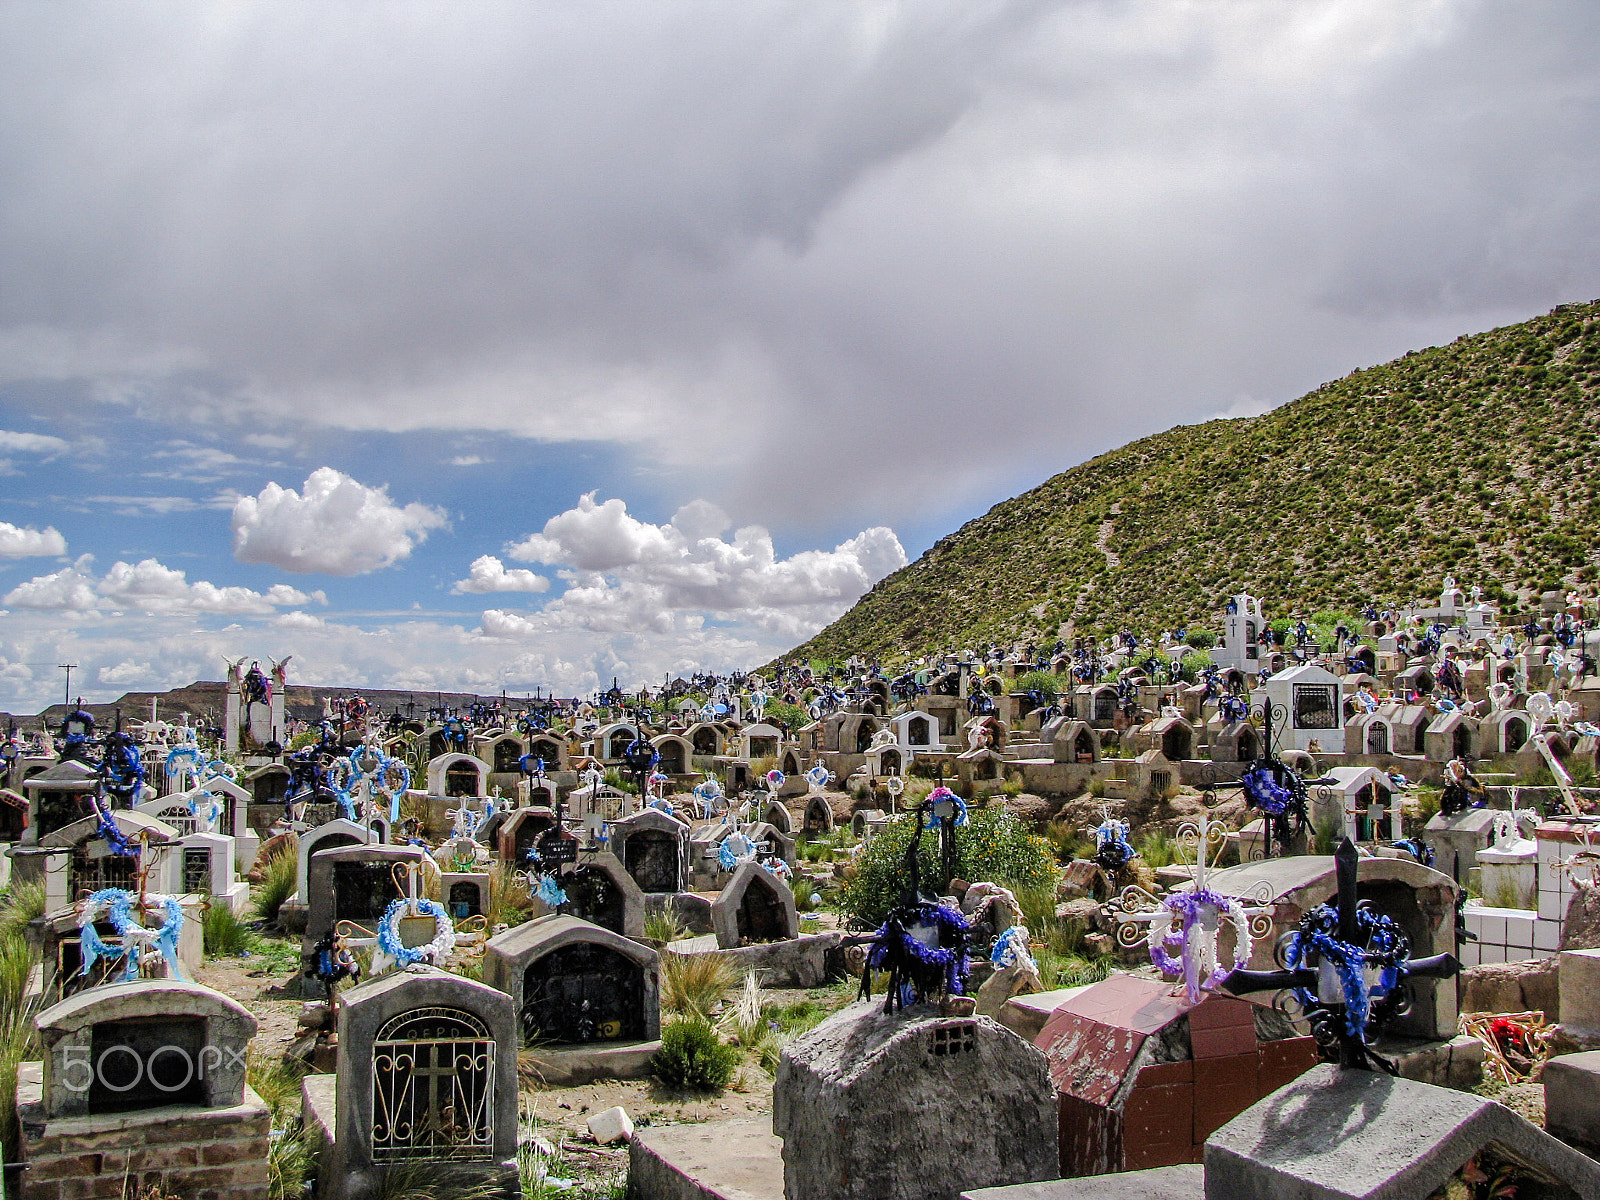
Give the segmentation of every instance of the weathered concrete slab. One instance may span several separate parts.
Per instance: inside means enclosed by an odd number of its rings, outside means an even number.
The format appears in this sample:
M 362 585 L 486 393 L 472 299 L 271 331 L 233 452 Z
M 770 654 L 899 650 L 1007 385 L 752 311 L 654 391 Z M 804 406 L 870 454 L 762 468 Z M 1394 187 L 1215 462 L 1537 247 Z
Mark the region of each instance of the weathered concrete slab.
M 1013 997 L 1006 1002 L 995 1019 L 1027 1041 L 1034 1042 L 1051 1015 L 1062 1005 L 1092 985 L 1058 989 Z
M 981 1189 L 961 1193 L 961 1200 L 1200 1200 L 1204 1195 L 1204 1176 L 1202 1167 L 1196 1163 L 1147 1170 Z
M 772 1133 L 770 1120 L 760 1119 L 744 1121 L 637 1128 L 629 1147 L 629 1200 L 784 1200 L 782 1141 Z
M 1205 1153 L 1205 1194 L 1208 1200 L 1411 1200 L 1432 1194 L 1476 1152 L 1488 1145 L 1570 1189 L 1574 1197 L 1600 1196 L 1600 1166 L 1497 1103 L 1478 1096 L 1361 1070 L 1342 1070 L 1326 1063 L 1313 1069 L 1224 1125 L 1208 1140 Z
M 1600 1050 L 1554 1057 L 1546 1063 L 1542 1077 L 1545 1094 L 1546 1127 L 1549 1133 L 1590 1153 L 1600 1152 Z
M 532 1066 L 546 1085 L 560 1087 L 576 1086 L 602 1079 L 642 1079 L 650 1077 L 650 1060 L 661 1047 L 660 1039 L 640 1042 L 620 1043 L 597 1043 L 585 1046 L 555 1049 L 539 1046 L 527 1053 L 523 1064 Z
M 735 965 L 741 971 L 754 971 L 763 986 L 785 988 L 815 988 L 827 983 L 830 957 L 835 955 L 846 935 L 839 930 L 720 950 L 714 934 L 667 943 L 664 952 L 675 954 L 717 953 Z

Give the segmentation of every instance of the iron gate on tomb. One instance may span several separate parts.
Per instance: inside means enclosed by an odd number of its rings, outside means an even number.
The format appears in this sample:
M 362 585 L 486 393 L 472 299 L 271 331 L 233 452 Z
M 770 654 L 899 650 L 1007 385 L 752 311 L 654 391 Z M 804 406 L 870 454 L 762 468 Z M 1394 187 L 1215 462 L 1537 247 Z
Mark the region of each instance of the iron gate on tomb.
M 557 948 L 528 966 L 524 976 L 524 1001 L 521 1019 L 529 1039 L 574 1044 L 596 1041 L 639 1040 L 644 1034 L 643 969 L 624 955 L 596 942 L 579 942 Z
M 483 1160 L 493 1154 L 490 1103 L 494 1088 L 495 1045 L 485 1025 L 469 1012 L 453 1008 L 429 1007 L 400 1014 L 382 1025 L 373 1046 L 372 1107 L 372 1160 Z

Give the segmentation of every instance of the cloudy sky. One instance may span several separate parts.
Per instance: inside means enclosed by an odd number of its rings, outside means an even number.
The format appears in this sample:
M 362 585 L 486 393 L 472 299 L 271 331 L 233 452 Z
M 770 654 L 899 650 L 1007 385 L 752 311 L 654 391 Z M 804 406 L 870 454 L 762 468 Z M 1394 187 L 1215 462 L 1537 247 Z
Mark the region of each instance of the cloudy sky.
M 1354 368 L 1600 294 L 1596 74 L 1600 5 L 1433 2 L 781 2 L 60 4 L 19 0 L 0 9 L 0 709 L 26 712 L 60 697 L 63 661 L 88 699 L 219 676 L 222 655 L 294 656 L 301 682 L 576 692 L 692 668 L 748 666 L 792 645 L 964 519 L 1097 452 L 1176 423 L 1260 412 Z

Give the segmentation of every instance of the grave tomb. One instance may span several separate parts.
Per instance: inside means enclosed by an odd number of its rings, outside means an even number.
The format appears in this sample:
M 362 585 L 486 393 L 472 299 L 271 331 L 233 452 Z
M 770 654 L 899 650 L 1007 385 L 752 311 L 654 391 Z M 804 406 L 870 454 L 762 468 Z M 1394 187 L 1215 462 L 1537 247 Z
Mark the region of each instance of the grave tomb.
M 761 819 L 775 828 L 786 834 L 792 833 L 792 817 L 787 807 L 779 801 L 773 800 L 768 802 L 764 808 Z
M 1358 866 L 1358 896 L 1397 922 L 1409 938 L 1411 957 L 1418 959 L 1444 953 L 1457 954 L 1455 908 L 1459 889 L 1450 877 L 1406 858 L 1361 857 Z M 1261 904 L 1271 910 L 1272 932 L 1255 941 L 1249 966 L 1256 970 L 1275 970 L 1274 949 L 1281 935 L 1297 928 L 1304 914 L 1336 898 L 1337 888 L 1334 857 L 1305 855 L 1246 863 L 1208 875 L 1208 887 L 1219 894 Z M 1411 1008 L 1388 1025 L 1389 1040 L 1412 1039 L 1426 1043 L 1448 1043 L 1457 1038 L 1457 999 L 1455 979 L 1414 978 L 1408 984 L 1415 998 Z M 1458 1052 L 1453 1057 L 1469 1070 L 1468 1055 Z
M 177 831 L 167 824 L 132 810 L 118 809 L 110 812 L 110 820 L 128 842 L 145 846 L 140 856 L 117 855 L 101 835 L 97 817 L 85 816 L 40 838 L 39 848 L 60 851 L 47 857 L 44 875 L 46 910 L 53 911 L 73 902 L 80 897 L 109 887 L 139 892 L 139 873 L 142 856 L 151 856 L 154 880 L 162 877 L 164 855 L 177 840 Z
M 535 1054 L 546 1080 L 580 1081 L 604 1077 L 639 1077 L 648 1072 L 648 1059 L 660 1046 L 659 955 L 644 944 L 574 916 L 554 915 L 537 919 L 495 936 L 485 945 L 484 981 L 507 994 L 524 1036 L 535 1044 Z
M 266 1200 L 271 1112 L 246 1084 L 246 1052 L 258 1022 L 241 1004 L 203 985 L 173 980 L 143 980 L 88 988 L 44 1009 L 35 1019 L 43 1050 L 43 1062 L 20 1065 L 16 1101 L 25 1170 L 20 1195 L 27 1200 L 52 1200 L 65 1195 L 122 1194 L 82 1191 L 86 1148 L 92 1147 L 101 1177 L 184 1196 L 204 1194 Z
M 488 872 L 442 872 L 440 882 L 441 902 L 454 921 L 459 922 L 473 916 L 488 916 L 490 897 L 490 876 Z
M 831 832 L 834 826 L 834 817 L 831 807 L 821 795 L 814 795 L 809 798 L 805 810 L 802 825 L 802 831 L 809 835 L 825 834 Z
M 640 888 L 615 856 L 607 852 L 583 851 L 578 862 L 563 869 L 559 882 L 568 899 L 562 911 L 627 937 L 644 937 L 644 897 Z
M 635 881 L 643 894 L 688 891 L 690 827 L 672 816 L 654 809 L 645 809 L 611 826 L 611 844 L 627 872 Z
M 120 977 L 123 967 L 122 961 L 98 957 L 87 975 L 82 974 L 81 930 L 75 908 L 68 906 L 47 913 L 36 923 L 41 951 L 40 986 L 41 1004 L 49 1005 L 90 987 L 94 987 Z M 180 928 L 177 950 L 179 964 L 191 979 L 203 964 L 202 905 L 196 897 L 179 899 L 185 920 Z M 93 926 L 100 939 L 115 951 L 121 948 L 121 936 L 109 920 L 100 920 Z
M 541 835 L 555 825 L 555 813 L 545 805 L 520 809 L 509 815 L 498 832 L 500 860 L 509 867 L 519 869 L 527 865 Z
M 1344 1070 L 1322 1063 L 1225 1124 L 1207 1142 L 1205 1157 L 1206 1200 L 1282 1200 L 1286 1197 L 1316 1197 L 1320 1200 L 1407 1200 L 1429 1196 L 1444 1188 L 1470 1160 L 1481 1156 L 1480 1166 L 1503 1164 L 1520 1169 L 1533 1186 L 1519 1186 L 1515 1195 L 1532 1200 L 1572 1200 L 1600 1195 L 1600 1166 L 1499 1104 L 1473 1094 L 1363 1070 Z
M 1201 1162 L 1207 1138 L 1222 1124 L 1314 1065 L 1318 1057 L 1314 1038 L 1296 1036 L 1290 1021 L 1274 1010 L 1229 996 L 1210 995 L 1191 1003 L 1182 987 L 1120 972 L 1087 988 L 1076 989 L 1046 1019 L 1034 1042 L 1047 1057 L 1058 1098 L 1060 1174 L 1071 1177 Z
M 408 864 L 429 864 L 427 853 L 419 847 L 368 845 L 319 850 L 312 856 L 308 878 L 309 896 L 305 933 L 302 939 L 302 960 L 307 965 L 313 962 L 316 944 L 332 935 L 340 921 L 350 921 L 371 932 L 392 901 L 402 896 L 402 882 Z M 430 920 L 400 922 L 400 941 L 409 945 L 426 943 L 434 937 L 434 923 Z M 321 994 L 322 984 L 305 971 L 301 978 L 302 994 L 315 998 Z M 426 929 L 412 930 L 413 924 Z
M 793 939 L 799 935 L 799 923 L 792 892 L 787 884 L 757 862 L 742 863 L 711 905 L 711 917 L 719 948 L 730 949 L 749 944 Z
M 474 1176 L 510 1195 L 517 1195 L 517 1030 L 510 998 L 490 986 L 420 964 L 361 983 L 342 994 L 337 1026 L 338 1046 L 335 1075 L 308 1075 L 302 1084 L 303 1116 L 317 1151 L 320 1200 L 362 1200 L 382 1193 L 385 1173 L 396 1167 L 435 1164 L 455 1178 Z
M 772 1129 L 783 1141 L 783 1193 L 788 1200 L 950 1200 L 964 1189 L 1053 1179 L 1057 1173 L 1057 1152 L 1048 1064 L 1038 1050 L 995 1022 L 981 1017 L 939 1017 L 931 1006 L 885 1016 L 879 1000 L 852 1003 L 785 1047 L 774 1086 Z

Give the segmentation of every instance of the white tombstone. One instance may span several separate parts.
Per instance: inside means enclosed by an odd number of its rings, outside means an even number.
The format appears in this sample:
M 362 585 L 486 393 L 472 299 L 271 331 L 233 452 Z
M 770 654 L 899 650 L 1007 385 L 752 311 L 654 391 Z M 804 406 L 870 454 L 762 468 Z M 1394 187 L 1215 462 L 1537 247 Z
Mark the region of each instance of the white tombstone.
M 1241 592 L 1233 598 L 1234 611 L 1224 614 L 1222 644 L 1211 651 L 1214 663 L 1221 669 L 1237 669 L 1251 674 L 1260 670 L 1260 643 L 1266 627 L 1260 602 L 1257 598 Z
M 1339 676 L 1315 664 L 1303 664 L 1279 672 L 1271 677 L 1262 688 L 1273 709 L 1273 737 L 1277 748 L 1333 753 L 1343 749 L 1343 682 Z

